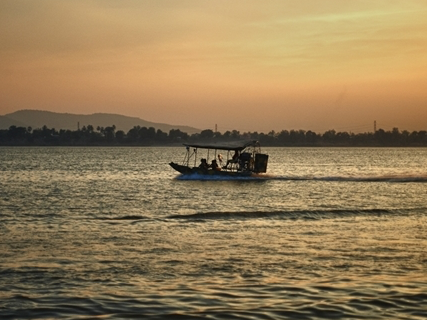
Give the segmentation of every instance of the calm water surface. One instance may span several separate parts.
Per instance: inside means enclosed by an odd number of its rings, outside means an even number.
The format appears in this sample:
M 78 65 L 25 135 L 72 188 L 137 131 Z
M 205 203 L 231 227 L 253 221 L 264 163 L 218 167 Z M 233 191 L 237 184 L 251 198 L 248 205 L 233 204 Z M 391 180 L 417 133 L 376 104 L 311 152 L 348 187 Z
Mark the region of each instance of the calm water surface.
M 254 179 L 228 180 L 205 180 L 200 177 L 181 178 L 168 165 L 168 161 L 182 161 L 185 148 L 0 148 L 0 319 L 123 319 L 127 318 L 176 319 L 427 319 L 427 149 L 264 148 L 270 157 L 268 175 Z

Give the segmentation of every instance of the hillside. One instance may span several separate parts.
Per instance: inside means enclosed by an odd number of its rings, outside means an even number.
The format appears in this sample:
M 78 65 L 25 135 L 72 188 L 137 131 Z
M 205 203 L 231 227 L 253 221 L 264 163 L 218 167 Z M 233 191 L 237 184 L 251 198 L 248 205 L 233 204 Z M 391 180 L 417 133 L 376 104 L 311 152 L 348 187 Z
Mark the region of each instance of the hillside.
M 95 128 L 99 126 L 104 127 L 115 125 L 117 130 L 122 130 L 127 132 L 135 126 L 147 127 L 153 127 L 167 133 L 172 129 L 178 129 L 189 134 L 199 133 L 201 130 L 192 127 L 150 122 L 139 118 L 120 115 L 116 114 L 98 113 L 87 115 L 63 113 L 58 113 L 46 111 L 32 110 L 21 110 L 0 117 L 0 129 L 7 129 L 12 125 L 25 127 L 40 128 L 45 125 L 49 128 L 76 130 L 79 123 L 80 129 L 84 126 L 91 125 Z

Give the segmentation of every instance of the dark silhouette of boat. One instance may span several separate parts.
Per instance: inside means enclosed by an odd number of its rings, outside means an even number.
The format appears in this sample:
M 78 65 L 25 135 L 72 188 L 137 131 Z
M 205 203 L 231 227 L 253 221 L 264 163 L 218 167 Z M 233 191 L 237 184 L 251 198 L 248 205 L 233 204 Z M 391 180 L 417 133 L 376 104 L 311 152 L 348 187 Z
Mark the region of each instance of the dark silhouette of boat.
M 174 169 L 184 175 L 192 175 L 196 174 L 203 175 L 208 175 L 245 177 L 267 172 L 268 155 L 261 153 L 261 147 L 258 141 L 246 141 L 244 142 L 238 142 L 223 144 L 184 144 L 186 151 L 184 158 L 181 164 L 170 162 L 169 165 Z

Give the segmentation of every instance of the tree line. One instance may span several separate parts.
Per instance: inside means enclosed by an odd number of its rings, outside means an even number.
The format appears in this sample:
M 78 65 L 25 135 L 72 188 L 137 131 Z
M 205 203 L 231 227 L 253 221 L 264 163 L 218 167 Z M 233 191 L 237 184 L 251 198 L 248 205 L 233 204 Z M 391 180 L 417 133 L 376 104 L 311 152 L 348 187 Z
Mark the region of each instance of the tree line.
M 173 129 L 167 132 L 150 127 L 135 126 L 126 133 L 122 130 L 117 130 L 115 125 L 104 127 L 88 125 L 78 130 L 58 130 L 45 126 L 35 129 L 23 127 L 12 126 L 7 129 L 0 130 L 0 146 L 150 146 L 175 145 L 185 143 L 199 143 L 226 142 L 240 140 L 258 140 L 264 146 L 389 146 L 396 147 L 419 146 L 427 146 L 427 131 L 401 131 L 397 128 L 387 131 L 380 129 L 375 132 L 360 133 L 337 132 L 332 129 L 321 134 L 308 130 L 283 130 L 279 132 L 272 131 L 268 133 L 248 132 L 241 133 L 235 130 L 222 133 L 207 129 L 191 135 L 178 129 Z

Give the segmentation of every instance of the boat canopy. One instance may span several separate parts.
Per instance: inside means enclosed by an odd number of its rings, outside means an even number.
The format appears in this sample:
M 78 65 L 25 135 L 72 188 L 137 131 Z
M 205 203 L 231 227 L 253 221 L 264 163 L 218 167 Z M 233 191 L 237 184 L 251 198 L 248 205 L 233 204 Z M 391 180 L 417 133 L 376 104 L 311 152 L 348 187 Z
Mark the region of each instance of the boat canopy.
M 210 144 L 183 144 L 187 147 L 196 148 L 206 149 L 225 150 L 231 151 L 232 150 L 237 150 L 241 151 L 248 147 L 254 147 L 259 146 L 259 142 L 255 140 L 251 141 L 244 141 L 232 142 L 221 144 L 212 143 Z

